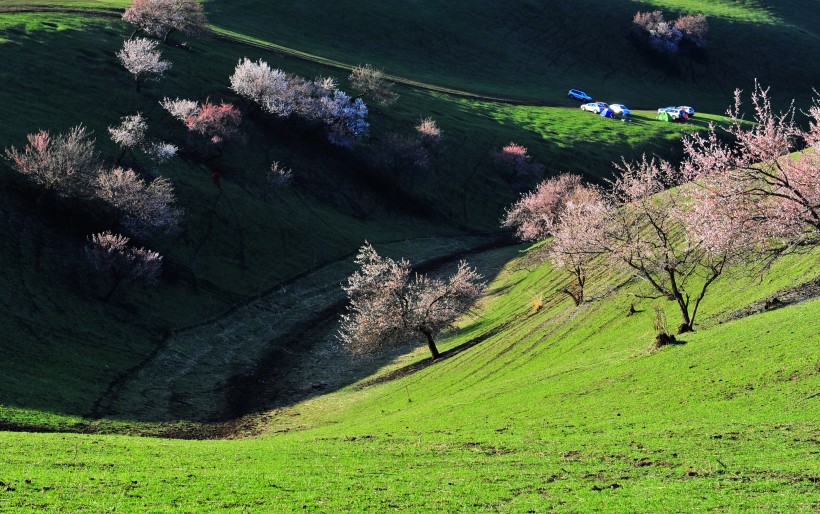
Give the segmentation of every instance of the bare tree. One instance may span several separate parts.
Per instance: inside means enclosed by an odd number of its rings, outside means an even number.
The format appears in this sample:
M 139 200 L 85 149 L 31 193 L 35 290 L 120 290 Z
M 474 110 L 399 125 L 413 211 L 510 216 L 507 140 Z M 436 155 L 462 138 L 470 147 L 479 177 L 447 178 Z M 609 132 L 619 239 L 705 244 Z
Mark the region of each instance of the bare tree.
M 123 20 L 136 27 L 129 39 L 133 39 L 136 34 L 141 31 L 156 37 L 162 38 L 163 42 L 167 43 L 169 35 L 176 30 L 190 36 L 199 36 L 207 32 L 207 20 L 205 16 L 203 6 L 196 0 L 133 0 L 132 5 L 123 12 Z
M 116 290 L 121 286 L 137 281 L 154 282 L 161 272 L 162 256 L 158 253 L 144 248 L 128 247 L 129 238 L 109 232 L 102 232 L 89 237 L 85 250 L 85 255 L 92 268 L 97 272 L 102 274 L 106 273 L 110 274 L 112 284 L 104 296 L 104 300 L 108 301 Z
M 375 150 L 375 163 L 378 168 L 390 173 L 394 186 L 398 187 L 404 178 L 412 179 L 417 173 L 428 169 L 431 164 L 431 156 L 420 140 L 398 134 L 388 134 L 378 145 Z
M 349 77 L 350 82 L 354 90 L 359 93 L 359 97 L 368 96 L 379 105 L 388 105 L 394 103 L 398 98 L 398 94 L 393 91 L 394 83 L 390 82 L 385 79 L 383 71 L 375 68 L 369 64 L 365 64 L 354 68 Z
M 339 337 L 347 349 L 356 355 L 376 352 L 386 347 L 421 339 L 426 341 L 434 360 L 440 355 L 434 340 L 440 332 L 451 325 L 457 318 L 470 310 L 484 289 L 484 285 L 479 274 L 464 262 L 460 263 L 456 272 L 447 280 L 434 279 L 416 274 L 411 275 L 409 263 L 404 260 L 398 262 L 378 255 L 371 245 L 366 243 L 359 251 L 356 262 L 360 269 L 353 274 L 343 288 L 351 300 L 347 314 L 343 315 Z
M 28 135 L 28 143 L 22 152 L 13 146 L 6 150 L 6 156 L 15 170 L 42 186 L 48 191 L 62 197 L 76 197 L 85 198 L 92 196 L 98 173 L 101 168 L 100 158 L 94 148 L 94 141 L 84 126 L 78 125 L 65 134 L 57 134 L 53 138 L 47 130 Z
M 161 52 L 156 50 L 157 42 L 144 38 L 138 38 L 124 41 L 122 49 L 116 54 L 121 63 L 134 77 L 137 91 L 139 92 L 144 82 L 151 78 L 156 79 L 162 77 L 171 66 L 170 62 L 161 59 Z

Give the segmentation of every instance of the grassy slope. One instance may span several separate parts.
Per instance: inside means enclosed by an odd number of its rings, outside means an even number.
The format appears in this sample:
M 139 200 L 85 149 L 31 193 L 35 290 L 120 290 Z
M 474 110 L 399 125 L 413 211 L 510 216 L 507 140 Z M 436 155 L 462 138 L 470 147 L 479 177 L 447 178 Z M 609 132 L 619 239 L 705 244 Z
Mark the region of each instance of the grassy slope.
M 70 211 L 41 212 L 4 162 L 0 166 L 5 187 L 0 255 L 4 289 L 18 293 L 0 298 L 5 311 L 14 312 L 2 341 L 2 369 L 9 378 L 2 386 L 3 418 L 50 424 L 71 424 L 87 413 L 116 377 L 149 356 L 160 346 L 167 331 L 198 322 L 301 272 L 350 253 L 365 239 L 381 242 L 425 236 L 494 230 L 504 208 L 517 195 L 505 172 L 493 166 L 489 153 L 512 139 L 525 144 L 550 173 L 572 169 L 596 178 L 609 172 L 609 163 L 622 155 L 635 156 L 645 148 L 672 156 L 681 127 L 670 124 L 621 124 L 572 109 L 519 108 L 468 102 L 402 87 L 400 100 L 392 107 L 372 111 L 373 137 L 378 138 L 391 131 L 408 133 L 420 116 L 433 115 L 446 133 L 434 169 L 402 185 L 407 199 L 397 205 L 379 177 L 366 173 L 360 155 L 335 150 L 283 124 L 263 135 L 266 125 L 259 118 L 245 122 L 246 144 L 227 149 L 224 157 L 210 164 L 222 169 L 223 187 L 220 193 L 211 185 L 207 171 L 180 159 L 157 170 L 143 157 L 127 154 L 124 163 L 146 174 L 162 173 L 172 178 L 186 214 L 182 233 L 176 238 L 153 237 L 139 242 L 164 253 L 168 279 L 156 289 L 136 288 L 106 306 L 99 301 L 101 287 L 75 262 L 86 234 L 106 227 L 95 219 L 63 224 Z M 183 133 L 157 105 L 162 96 L 231 99 L 226 80 L 239 56 L 263 57 L 272 64 L 304 75 L 335 74 L 334 70 L 268 55 L 237 45 L 217 42 L 195 43 L 193 52 L 165 47 L 165 57 L 175 62 L 169 76 L 138 95 L 113 55 L 127 29 L 118 22 L 54 14 L 0 15 L 1 56 L 0 146 L 23 145 L 25 134 L 43 128 L 60 131 L 81 122 L 95 132 L 102 153 L 110 163 L 117 151 L 106 137 L 106 128 L 122 116 L 139 110 L 148 116 L 153 136 L 179 141 Z M 294 168 L 297 178 L 293 190 L 266 193 L 262 171 L 274 159 Z M 67 386 L 54 395 L 54 383 Z
M 818 4 L 792 1 L 736 1 L 656 0 L 649 2 L 614 2 L 607 0 L 581 0 L 574 2 L 520 0 L 502 4 L 490 1 L 471 2 L 469 8 L 453 2 L 379 2 L 361 10 L 355 0 L 273 4 L 260 11 L 258 0 L 244 0 L 226 5 L 212 1 L 206 5 L 213 24 L 321 56 L 351 63 L 369 62 L 398 75 L 470 91 L 550 103 L 566 102 L 565 93 L 569 87 L 581 87 L 598 99 L 647 109 L 671 103 L 685 103 L 710 111 L 721 110 L 734 87 L 748 88 L 755 77 L 767 81 L 780 98 L 807 98 L 820 75 L 816 26 L 820 18 Z M 695 64 L 640 54 L 626 38 L 635 10 L 663 9 L 671 19 L 681 12 L 704 12 L 710 21 L 709 62 Z
M 652 335 L 650 302 L 639 303 L 637 316 L 623 316 L 632 298 L 618 294 L 576 309 L 555 292 L 567 278 L 546 265 L 526 272 L 521 261 L 512 261 L 493 283 L 480 320 L 466 321 L 463 332 L 443 344 L 448 348 L 484 332 L 503 329 L 477 346 L 399 380 L 378 385 L 352 387 L 274 413 L 268 420 L 272 434 L 238 441 L 181 442 L 111 436 L 0 434 L 0 474 L 7 490 L 0 499 L 7 508 L 34 509 L 46 505 L 66 510 L 231 510 L 288 511 L 304 508 L 313 511 L 408 509 L 524 511 L 528 510 L 597 511 L 813 510 L 817 508 L 817 396 L 820 381 L 817 300 L 719 325 L 729 312 L 780 289 L 818 276 L 817 254 L 781 261 L 764 281 L 721 280 L 705 305 L 704 323 L 679 346 L 649 351 Z M 531 315 L 530 298 L 543 294 L 544 308 Z M 509 248 L 486 255 L 485 260 L 507 261 Z

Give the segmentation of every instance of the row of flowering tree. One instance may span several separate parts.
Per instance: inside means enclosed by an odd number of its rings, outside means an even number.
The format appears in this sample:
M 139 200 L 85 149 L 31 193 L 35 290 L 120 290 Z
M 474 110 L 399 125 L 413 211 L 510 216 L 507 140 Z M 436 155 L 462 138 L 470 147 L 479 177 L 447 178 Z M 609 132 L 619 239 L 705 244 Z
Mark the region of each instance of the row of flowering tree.
M 328 140 L 332 143 L 343 146 L 351 146 L 354 142 L 367 136 L 369 125 L 367 121 L 368 107 L 360 97 L 353 97 L 338 89 L 335 81 L 331 78 L 322 77 L 312 80 L 277 69 L 273 69 L 265 62 L 261 60 L 254 62 L 246 58 L 239 61 L 230 79 L 231 89 L 249 102 L 252 107 L 257 108 L 276 118 L 285 119 L 294 116 L 326 126 L 328 133 Z M 387 93 L 381 92 L 378 98 L 383 98 Z M 374 87 L 363 84 L 362 87 Z
M 783 113 L 774 113 L 767 90 L 756 85 L 752 98 L 754 120 L 743 120 L 738 90 L 734 107 L 727 112 L 731 124 L 722 130 L 712 126 L 705 135 L 695 134 L 684 138 L 687 157 L 680 168 L 656 158 L 618 165 L 619 175 L 605 188 L 584 184 L 578 176 L 562 175 L 542 182 L 535 190 L 522 196 L 507 212 L 502 225 L 515 228 L 523 240 L 551 239 L 547 245 L 549 257 L 556 266 L 567 270 L 574 280 L 564 290 L 578 306 L 584 299 L 586 279 L 592 269 L 615 267 L 630 272 L 648 285 L 643 296 L 668 299 L 679 307 L 681 318 L 679 333 L 692 331 L 702 301 L 719 276 L 731 270 L 747 270 L 763 267 L 779 254 L 820 245 L 820 104 L 810 108 L 808 129 L 795 124 L 793 108 Z
M 105 166 L 94 146 L 95 141 L 85 127 L 79 125 L 62 134 L 52 134 L 46 130 L 28 135 L 28 143 L 22 150 L 13 146 L 5 150 L 5 156 L 13 169 L 41 189 L 41 198 L 69 199 L 90 205 L 101 204 L 105 207 L 105 217 L 114 220 L 121 228 L 138 235 L 151 231 L 172 232 L 178 228 L 181 212 L 175 205 L 176 197 L 170 181 L 162 177 L 146 180 L 132 169 Z M 127 237 L 106 231 L 90 236 L 85 254 L 92 268 L 99 273 L 110 275 L 111 284 L 104 297 L 107 301 L 115 290 L 123 284 L 139 280 L 154 281 L 160 272 L 162 257 L 157 253 L 146 249 L 129 246 Z M 123 119 L 121 125 L 109 128 L 113 140 L 122 146 L 124 150 L 142 147 L 148 152 L 167 157 L 175 153 L 175 148 L 164 143 L 154 142 L 147 143 L 145 137 L 147 126 L 143 117 L 138 114 Z

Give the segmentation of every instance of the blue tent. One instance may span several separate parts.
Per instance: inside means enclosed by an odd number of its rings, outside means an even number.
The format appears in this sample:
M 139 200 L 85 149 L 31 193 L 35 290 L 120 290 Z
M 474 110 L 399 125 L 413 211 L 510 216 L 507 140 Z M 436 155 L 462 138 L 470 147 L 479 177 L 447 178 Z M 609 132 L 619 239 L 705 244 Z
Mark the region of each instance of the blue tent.
M 612 118 L 614 117 L 614 113 L 611 109 L 607 108 L 601 110 L 600 115 L 607 118 Z

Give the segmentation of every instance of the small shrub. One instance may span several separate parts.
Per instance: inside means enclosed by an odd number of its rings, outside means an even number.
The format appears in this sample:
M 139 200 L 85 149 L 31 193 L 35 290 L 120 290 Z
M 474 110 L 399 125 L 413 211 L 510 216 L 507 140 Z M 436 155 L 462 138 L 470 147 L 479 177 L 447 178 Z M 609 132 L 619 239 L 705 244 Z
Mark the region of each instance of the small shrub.
M 540 311 L 540 310 L 543 306 L 543 296 L 540 295 L 535 297 L 531 300 L 531 309 L 530 314 L 534 314 Z
M 667 345 L 675 343 L 676 341 L 675 337 L 669 333 L 668 325 L 665 311 L 660 304 L 654 304 L 653 309 L 655 313 L 653 324 L 656 334 L 654 348 L 660 348 Z

